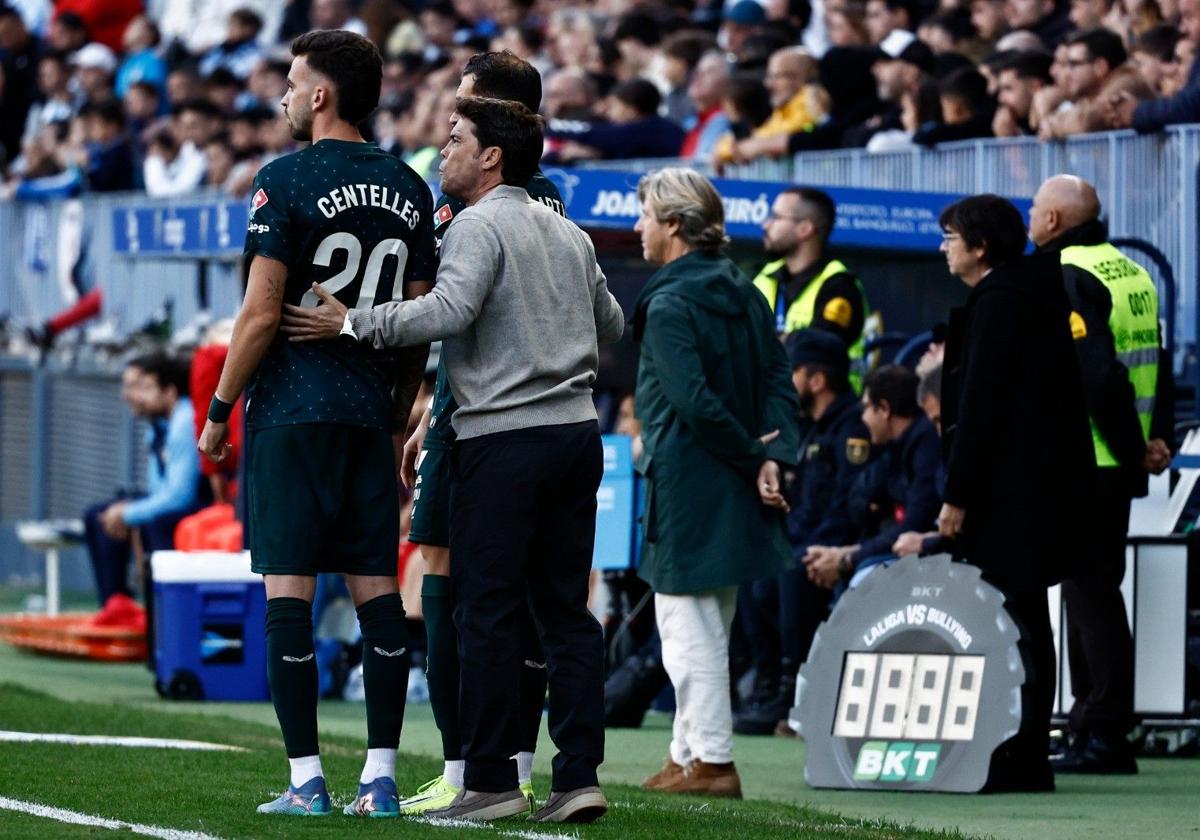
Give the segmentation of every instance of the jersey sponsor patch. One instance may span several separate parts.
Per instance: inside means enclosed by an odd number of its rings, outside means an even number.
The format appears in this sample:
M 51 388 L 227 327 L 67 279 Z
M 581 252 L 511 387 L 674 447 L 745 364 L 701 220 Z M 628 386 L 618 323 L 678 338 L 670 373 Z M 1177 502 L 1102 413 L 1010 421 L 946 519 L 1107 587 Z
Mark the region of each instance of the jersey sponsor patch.
M 836 297 L 828 302 L 825 306 L 822 313 L 823 319 L 833 323 L 844 329 L 849 326 L 853 315 L 853 308 L 849 300 L 843 297 Z
M 253 217 L 254 213 L 268 202 L 268 197 L 264 189 L 259 188 L 252 198 L 250 216 Z
M 849 463 L 856 465 L 860 465 L 866 462 L 869 456 L 870 450 L 870 444 L 868 440 L 860 438 L 848 438 L 846 444 L 846 457 Z
M 1069 316 L 1069 324 L 1073 338 L 1077 340 L 1084 338 L 1088 335 L 1086 324 L 1080 313 L 1072 311 Z
M 436 221 L 438 225 L 443 225 L 447 223 L 452 219 L 454 212 L 451 206 L 447 204 L 438 209 L 436 213 Z

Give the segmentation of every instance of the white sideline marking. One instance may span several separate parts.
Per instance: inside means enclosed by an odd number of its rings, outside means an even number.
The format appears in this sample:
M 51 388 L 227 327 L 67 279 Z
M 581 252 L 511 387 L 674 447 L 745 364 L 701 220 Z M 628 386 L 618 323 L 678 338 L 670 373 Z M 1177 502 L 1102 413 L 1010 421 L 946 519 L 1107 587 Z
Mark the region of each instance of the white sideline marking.
M 486 822 L 449 818 L 444 819 L 436 818 L 421 818 L 414 820 L 436 828 L 460 828 L 496 831 L 499 836 L 522 838 L 524 840 L 578 840 L 578 835 L 562 833 L 546 833 L 530 830 L 502 830 L 491 824 Z
M 122 747 L 172 749 L 200 751 L 247 751 L 241 747 L 189 740 L 91 735 L 80 735 L 49 733 L 35 733 L 0 730 L 0 742 L 41 743 L 60 743 L 74 745 L 118 746 Z
M 116 830 L 128 830 L 136 834 L 158 838 L 162 840 L 220 840 L 220 838 L 199 832 L 165 828 L 110 819 L 0 796 L 0 809 L 15 811 L 67 823 Z

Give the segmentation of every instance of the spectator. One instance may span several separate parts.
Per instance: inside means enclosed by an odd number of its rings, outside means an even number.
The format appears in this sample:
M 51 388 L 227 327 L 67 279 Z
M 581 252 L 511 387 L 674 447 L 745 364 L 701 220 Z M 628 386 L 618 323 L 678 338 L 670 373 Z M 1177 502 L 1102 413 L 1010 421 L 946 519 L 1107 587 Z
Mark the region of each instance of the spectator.
M 648 497 L 640 574 L 652 587 L 665 667 L 675 688 L 677 710 L 669 756 L 662 770 L 642 784 L 649 790 L 741 798 L 741 783 L 733 759 L 728 646 L 738 584 L 781 573 L 789 558 L 780 465 L 793 463 L 799 446 L 798 403 L 783 348 L 776 339 L 770 316 L 747 277 L 719 252 L 726 241 L 722 200 L 708 180 L 689 169 L 665 169 L 642 178 L 638 188 L 643 210 L 637 224 L 646 260 L 661 267 L 644 287 L 635 306 L 634 337 L 641 345 L 637 393 L 644 448 L 638 467 L 645 477 Z M 717 507 L 693 504 L 695 493 L 723 500 Z
M 47 31 L 47 41 L 51 48 L 69 53 L 73 53 L 89 42 L 88 31 L 82 19 L 79 15 L 69 12 L 65 12 L 56 15 L 52 20 Z
M 214 105 L 222 115 L 233 114 L 237 101 L 243 89 L 241 81 L 231 71 L 224 67 L 219 67 L 203 80 L 204 98 Z
M 942 117 L 941 124 L 925 128 L 917 132 L 913 140 L 919 145 L 934 145 L 938 143 L 992 136 L 992 127 L 993 112 L 991 100 L 987 93 L 987 82 L 979 72 L 971 68 L 963 68 L 952 73 L 939 83 Z
M 1132 127 L 1141 132 L 1157 131 L 1168 125 L 1200 121 L 1200 63 L 1194 61 L 1196 46 L 1200 41 L 1200 0 L 1180 0 L 1180 30 L 1183 36 L 1176 48 L 1176 57 L 1192 55 L 1191 65 L 1185 76 L 1178 74 L 1187 80 L 1178 91 L 1168 98 L 1138 103 L 1137 97 L 1128 91 L 1117 92 L 1107 100 L 1106 113 L 1111 127 Z
M 598 99 L 596 83 L 586 71 L 578 67 L 566 67 L 554 72 L 547 80 L 543 102 L 543 113 L 548 120 L 569 120 L 585 122 L 593 122 L 597 119 L 595 109 Z
M 1175 59 L 1165 70 L 1162 85 L 1165 97 L 1171 97 L 1175 95 L 1185 87 L 1195 58 L 1196 46 L 1192 40 L 1187 38 L 1181 38 L 1175 48 Z
M 958 9 L 938 14 L 922 22 L 917 33 L 919 39 L 930 47 L 936 55 L 954 54 L 964 56 L 976 64 L 991 52 L 991 44 L 977 38 L 969 13 L 966 9 Z
M 825 14 L 825 25 L 830 47 L 853 47 L 868 46 L 869 37 L 865 22 L 865 14 L 862 6 L 852 1 L 840 7 L 828 8 Z
M 722 98 L 723 113 L 729 126 L 729 133 L 733 138 L 742 139 L 747 138 L 770 117 L 772 110 L 769 93 L 764 86 L 758 73 L 742 71 L 735 74 L 726 83 Z M 728 142 L 728 137 L 719 138 L 719 143 Z M 714 152 L 714 156 L 720 152 L 720 144 Z
M 39 60 L 44 48 L 39 39 L 29 32 L 19 12 L 11 7 L 0 5 L 0 106 L 0 150 L 5 161 L 11 161 L 18 155 L 27 115 L 38 94 L 38 70 Z
M 1114 10 L 1114 0 L 1070 0 L 1068 17 L 1075 30 L 1080 31 L 1091 30 L 1106 24 L 1106 20 Z
M 884 454 L 866 467 L 851 493 L 851 514 L 856 516 L 865 538 L 855 545 L 837 547 L 813 545 L 803 558 L 810 580 L 831 590 L 840 581 L 853 589 L 878 567 L 891 565 L 897 559 L 891 548 L 900 535 L 908 531 L 926 532 L 934 526 L 941 502 L 937 487 L 941 448 L 935 428 L 917 404 L 918 377 L 908 369 L 887 364 L 866 376 L 862 401 L 862 420 L 869 431 L 871 448 L 881 448 Z
M 755 0 L 739 0 L 726 11 L 718 32 L 718 46 L 730 54 L 739 55 L 748 39 L 761 31 L 766 25 L 766 10 Z
M 66 54 L 55 51 L 45 53 L 40 59 L 37 68 L 39 99 L 30 109 L 26 118 L 22 141 L 22 150 L 32 144 L 48 124 L 69 121 L 74 115 L 77 108 L 76 100 L 69 89 L 70 74 Z
M 1163 83 L 1170 66 L 1175 61 L 1175 49 L 1182 36 L 1177 28 L 1168 24 L 1161 24 L 1142 33 L 1133 44 L 1129 59 L 1132 66 L 1137 70 L 1149 87 L 1155 91 L 1159 97 L 1163 96 Z
M 772 28 L 782 31 L 791 43 L 799 43 L 813 21 L 813 7 L 809 0 L 769 0 L 765 5 L 767 18 Z M 811 50 L 818 57 L 824 50 L 816 50 L 805 40 L 802 45 Z
M 223 189 L 232 174 L 236 162 L 228 135 L 224 133 L 219 133 L 212 136 L 203 147 L 205 158 L 205 167 L 204 186 L 216 189 Z
M 1008 31 L 1009 25 L 1005 15 L 1005 0 L 971 0 L 969 5 L 971 22 L 978 36 L 983 42 L 994 44 Z
M 617 85 L 607 98 L 607 111 L 611 124 L 550 122 L 547 127 L 546 136 L 558 150 L 551 152 L 548 159 L 563 162 L 585 159 L 657 158 L 678 156 L 683 140 L 682 128 L 657 114 L 661 98 L 655 85 L 643 79 L 631 79 Z
M 267 59 L 260 59 L 245 80 L 245 89 L 238 96 L 235 106 L 238 111 L 245 111 L 264 108 L 274 110 L 279 107 L 279 103 L 287 88 L 287 78 L 290 67 L 286 62 Z
M 922 82 L 916 91 L 905 90 L 901 97 L 900 128 L 880 131 L 872 135 L 866 147 L 868 152 L 880 152 L 904 150 L 916 148 L 915 138 L 918 132 L 941 121 L 942 110 L 939 85 L 930 79 Z
M 1016 30 L 1003 35 L 996 43 L 995 48 L 996 52 L 1039 51 L 1047 51 L 1047 46 L 1039 36 L 1027 30 Z M 1056 49 L 1061 49 L 1063 45 L 1059 44 Z
M 147 17 L 139 16 L 129 23 L 125 31 L 123 42 L 125 56 L 118 68 L 115 85 L 115 92 L 118 98 L 123 98 L 130 85 L 136 82 L 145 82 L 155 85 L 160 91 L 164 91 L 167 77 L 167 65 L 157 51 L 161 36 L 157 25 Z
M 1047 55 L 1039 52 L 1016 53 L 1000 66 L 998 77 L 997 108 L 993 123 L 993 131 L 996 136 L 1018 136 L 1032 134 L 1033 130 L 1030 121 L 1033 101 L 1038 91 L 1053 84 L 1049 71 L 1051 58 Z
M 200 508 L 207 500 L 207 485 L 202 479 L 194 432 L 192 404 L 188 396 L 189 365 L 158 352 L 132 360 L 123 374 L 121 394 L 137 418 L 148 420 L 146 477 L 149 492 L 136 498 L 122 497 L 90 507 L 84 515 L 86 540 L 96 580 L 99 601 L 102 606 L 113 594 L 131 595 L 128 583 L 131 532 L 138 530 L 146 557 L 155 551 L 173 548 L 173 532 L 180 519 Z
M 684 126 L 696 114 L 689 92 L 690 81 L 702 56 L 715 47 L 715 41 L 708 33 L 686 30 L 674 33 L 662 43 L 662 74 L 668 86 L 661 112 L 663 116 Z
M 910 0 L 867 0 L 865 12 L 865 24 L 870 44 L 893 54 L 901 50 L 914 40 L 914 34 L 916 18 Z
M 1005 0 L 1004 4 L 1005 16 L 1010 28 L 1016 30 L 1029 30 L 1038 36 L 1046 46 L 1056 46 L 1072 30 L 1066 7 L 1060 7 L 1057 0 Z
M 1038 135 L 1043 139 L 1060 138 L 1074 134 L 1105 130 L 1107 121 L 1105 103 L 1124 92 L 1139 100 L 1153 98 L 1153 92 L 1136 71 L 1125 63 L 1127 55 L 1119 37 L 1105 27 L 1074 34 L 1065 41 L 1067 69 L 1063 92 L 1071 104 L 1041 121 Z
M 142 13 L 142 0 L 54 0 L 56 18 L 68 14 L 77 15 L 90 41 L 104 46 L 113 52 L 120 51 L 124 32 L 128 24 Z
M 662 35 L 658 20 L 646 11 L 632 11 L 622 16 L 617 22 L 613 36 L 613 40 L 620 54 L 620 61 L 616 75 L 618 79 L 623 81 L 641 77 L 647 74 L 657 55 L 657 47 L 661 41 Z
M 256 12 L 243 8 L 230 13 L 225 40 L 205 54 L 199 62 L 198 71 L 201 76 L 209 76 L 219 69 L 227 70 L 240 80 L 244 80 L 251 72 L 260 60 L 262 54 L 257 42 L 263 27 L 263 20 Z
M 202 96 L 202 88 L 200 78 L 194 69 L 190 67 L 179 67 L 170 71 L 166 81 L 167 103 L 172 109 L 187 101 L 197 99 Z
M 870 68 L 876 84 L 876 94 L 884 109 L 861 126 L 849 131 L 844 138 L 844 143 L 849 146 L 866 146 L 877 131 L 905 130 L 901 123 L 902 97 L 907 93 L 916 94 L 933 71 L 937 62 L 930 48 L 922 42 L 914 41 L 897 53 L 894 57 L 885 51 L 880 52 Z M 941 116 L 940 107 L 932 119 L 940 122 Z
M 734 148 L 719 144 L 716 154 L 717 163 L 724 163 L 734 160 L 745 162 L 760 157 L 780 157 L 786 154 L 788 136 L 793 133 L 810 131 L 816 123 L 824 119 L 829 106 L 828 95 L 815 82 L 818 76 L 818 64 L 802 47 L 791 47 L 775 52 L 769 61 L 765 81 L 773 110 L 767 120 L 755 129 L 751 138 L 739 141 Z
M 83 172 L 87 188 L 92 191 L 103 192 L 129 190 L 133 188 L 133 151 L 125 133 L 125 119 L 120 104 L 114 101 L 88 103 L 80 109 L 80 118 L 84 127 L 85 140 L 81 153 L 76 160 Z
M 114 53 L 106 47 L 97 43 L 89 43 L 72 55 L 70 61 L 75 70 L 73 81 L 84 102 L 91 103 L 114 100 L 113 80 L 117 67 L 117 62 Z
M 683 126 L 687 131 L 681 151 L 681 157 L 710 160 L 722 136 L 731 130 L 732 126 L 724 111 L 722 99 L 724 91 L 730 77 L 729 65 L 724 54 L 718 50 L 711 50 L 703 55 L 696 66 L 688 86 L 688 94 L 695 115 Z
M 1047 755 L 1047 735 L 1055 686 L 1055 657 L 1045 588 L 1065 575 L 1064 558 L 1080 550 L 1092 530 L 1085 520 L 1095 482 L 1095 463 L 1077 359 L 1068 323 L 1069 307 L 1057 255 L 1022 256 L 1027 241 L 1024 219 L 1014 206 L 998 196 L 982 194 L 949 206 L 940 217 L 948 268 L 971 288 L 965 308 L 953 311 L 947 338 L 942 396 L 945 466 L 944 504 L 939 517 L 939 533 L 956 540 L 956 554 L 982 570 L 983 578 L 1004 593 L 1006 609 L 1023 634 L 1021 644 L 1026 676 L 1021 699 L 1021 723 L 1018 733 L 993 753 L 985 791 L 1053 791 L 1054 781 Z

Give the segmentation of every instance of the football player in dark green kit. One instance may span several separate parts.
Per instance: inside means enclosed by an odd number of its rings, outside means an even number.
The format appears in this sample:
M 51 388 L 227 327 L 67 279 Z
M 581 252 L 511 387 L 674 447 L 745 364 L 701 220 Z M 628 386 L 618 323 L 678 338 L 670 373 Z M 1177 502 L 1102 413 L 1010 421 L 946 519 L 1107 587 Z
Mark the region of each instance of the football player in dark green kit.
M 369 306 L 427 291 L 436 271 L 431 191 L 405 163 L 364 141 L 356 127 L 378 106 L 383 62 L 374 44 L 346 31 L 314 31 L 296 38 L 283 107 L 295 139 L 314 141 L 309 147 L 266 165 L 255 180 L 245 254 L 251 265 L 247 290 L 199 449 L 217 461 L 226 456 L 229 409 L 246 386 L 248 541 L 253 571 L 264 575 L 267 597 L 268 678 L 291 769 L 290 785 L 282 797 L 258 807 L 259 812 L 317 816 L 331 813 L 317 740 L 317 682 L 311 606 L 317 572 L 344 572 L 361 626 L 369 749 L 355 800 L 345 812 L 365 816 L 396 816 L 400 812 L 394 777 L 409 667 L 403 605 L 397 587 L 399 512 L 393 433 L 403 435 L 425 355 L 380 352 L 339 340 L 291 344 L 277 330 L 284 305 L 316 306 L 318 285 L 347 305 Z
M 425 567 L 421 600 L 428 641 L 427 675 L 435 720 L 443 738 L 444 772 L 401 803 L 402 813 L 415 814 L 447 807 L 462 787 L 464 766 L 458 720 L 459 678 L 457 635 L 452 618 L 455 603 L 450 578 L 449 526 L 450 452 L 456 436 L 449 421 L 457 407 L 449 388 L 444 364 L 439 366 L 433 399 L 420 424 L 404 447 L 403 472 L 405 483 L 415 490 L 410 541 L 420 544 Z M 520 102 L 536 113 L 541 101 L 541 80 L 537 69 L 509 51 L 476 54 L 466 64 L 456 96 L 482 96 Z M 522 751 L 517 755 L 519 784 L 532 803 L 531 765 L 541 723 L 547 683 L 543 653 L 530 613 L 522 617 L 524 647 L 521 692 Z M 559 191 L 549 179 L 539 171 L 526 187 L 529 195 L 565 216 Z M 461 200 L 443 195 L 433 213 L 437 241 L 465 205 Z

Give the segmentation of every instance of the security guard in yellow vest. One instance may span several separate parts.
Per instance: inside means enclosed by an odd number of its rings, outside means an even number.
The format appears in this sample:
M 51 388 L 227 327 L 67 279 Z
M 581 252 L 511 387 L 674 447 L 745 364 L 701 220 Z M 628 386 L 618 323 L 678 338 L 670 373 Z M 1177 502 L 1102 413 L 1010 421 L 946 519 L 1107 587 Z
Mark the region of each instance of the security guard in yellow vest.
M 1125 571 L 1125 544 L 1132 498 L 1147 495 L 1148 474 L 1162 472 L 1169 463 L 1172 415 L 1170 361 L 1162 354 L 1157 290 L 1148 272 L 1107 242 L 1107 227 L 1099 220 L 1100 204 L 1093 186 L 1075 176 L 1055 176 L 1039 188 L 1030 215 L 1030 235 L 1040 251 L 1060 254 L 1071 311 L 1070 327 L 1078 353 L 1100 480 L 1091 556 L 1080 559 L 1081 575 L 1063 583 L 1072 689 L 1075 699 L 1070 714 L 1071 747 L 1053 762 L 1056 773 L 1137 773 L 1137 766 L 1126 736 L 1136 722 L 1133 713 L 1133 645 L 1120 588 Z
M 823 191 L 802 187 L 790 187 L 779 193 L 772 206 L 771 213 L 763 226 L 765 251 L 777 258 L 763 268 L 754 281 L 775 313 L 777 332 L 784 335 L 803 328 L 812 327 L 829 330 L 839 336 L 847 347 L 852 365 L 864 355 L 863 327 L 867 311 L 866 297 L 860 283 L 841 261 L 829 258 L 825 249 L 834 224 L 836 211 L 832 199 Z

